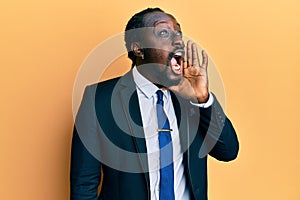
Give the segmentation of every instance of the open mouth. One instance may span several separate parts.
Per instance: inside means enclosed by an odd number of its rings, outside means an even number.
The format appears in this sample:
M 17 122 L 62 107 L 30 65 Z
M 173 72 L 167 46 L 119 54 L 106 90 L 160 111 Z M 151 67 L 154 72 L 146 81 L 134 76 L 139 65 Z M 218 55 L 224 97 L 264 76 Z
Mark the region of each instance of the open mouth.
M 181 74 L 183 70 L 183 61 L 184 51 L 177 51 L 173 53 L 172 54 L 170 62 L 171 67 L 174 73 L 179 74 Z

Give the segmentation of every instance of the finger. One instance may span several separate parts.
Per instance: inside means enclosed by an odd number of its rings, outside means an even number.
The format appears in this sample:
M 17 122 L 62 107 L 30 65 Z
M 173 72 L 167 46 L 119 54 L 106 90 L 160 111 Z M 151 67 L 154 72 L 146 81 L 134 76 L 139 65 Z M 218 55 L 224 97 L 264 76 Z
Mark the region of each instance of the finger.
M 200 62 L 199 64 L 199 58 L 198 54 L 197 45 L 194 43 L 192 43 L 192 65 L 195 67 L 199 67 Z
M 187 56 L 187 67 L 192 66 L 192 50 L 191 43 L 193 43 L 189 40 L 187 43 L 187 54 L 186 52 Z
M 187 56 L 185 52 L 183 59 L 183 69 L 187 68 Z
M 205 69 L 206 70 L 208 66 L 208 56 L 205 50 L 202 50 L 202 59 L 203 59 L 201 67 Z

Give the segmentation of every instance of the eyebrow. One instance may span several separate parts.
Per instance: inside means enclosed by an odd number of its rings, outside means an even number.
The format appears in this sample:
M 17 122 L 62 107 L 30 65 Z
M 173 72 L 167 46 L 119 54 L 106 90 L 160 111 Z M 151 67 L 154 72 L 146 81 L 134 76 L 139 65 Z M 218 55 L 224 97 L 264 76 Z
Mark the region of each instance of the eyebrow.
M 160 21 L 156 21 L 154 22 L 154 26 L 159 25 L 157 24 L 161 24 L 168 23 L 164 20 Z M 177 21 L 176 25 L 180 28 L 182 27 L 180 25 Z

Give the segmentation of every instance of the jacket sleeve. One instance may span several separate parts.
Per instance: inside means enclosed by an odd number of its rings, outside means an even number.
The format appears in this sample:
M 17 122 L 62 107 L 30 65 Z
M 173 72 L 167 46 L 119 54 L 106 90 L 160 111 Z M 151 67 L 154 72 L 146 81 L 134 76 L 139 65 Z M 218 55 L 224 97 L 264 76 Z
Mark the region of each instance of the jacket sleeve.
M 203 136 L 204 140 L 199 153 L 199 157 L 204 157 L 207 153 L 218 160 L 223 161 L 229 161 L 234 159 L 237 157 L 239 149 L 239 144 L 237 136 L 234 128 L 232 124 L 225 114 L 223 110 L 216 97 L 214 95 L 214 102 L 210 107 L 206 108 L 200 108 L 200 124 L 199 128 L 201 133 Z
M 99 161 L 94 157 L 93 153 L 94 149 L 90 146 L 98 143 L 90 144 L 90 141 L 97 141 L 97 134 L 96 121 L 94 109 L 94 99 L 93 90 L 87 87 L 84 94 L 79 110 L 76 117 L 72 141 L 71 159 L 70 182 L 70 200 L 98 200 L 98 187 L 100 182 L 101 170 L 101 166 Z

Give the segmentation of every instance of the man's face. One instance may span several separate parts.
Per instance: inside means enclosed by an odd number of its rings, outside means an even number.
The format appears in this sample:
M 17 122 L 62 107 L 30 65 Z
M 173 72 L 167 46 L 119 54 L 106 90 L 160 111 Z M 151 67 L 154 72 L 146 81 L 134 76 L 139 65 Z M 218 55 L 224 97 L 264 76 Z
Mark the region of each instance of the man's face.
M 178 84 L 181 80 L 183 76 L 183 67 L 184 47 L 184 43 L 182 39 L 182 35 L 180 26 L 176 20 L 171 16 L 165 13 L 159 12 L 156 12 L 145 15 L 144 20 L 145 26 L 145 30 L 143 34 L 143 40 L 141 44 L 144 54 L 144 59 L 141 61 L 141 65 L 137 66 L 139 71 L 147 78 L 154 83 L 167 87 Z

